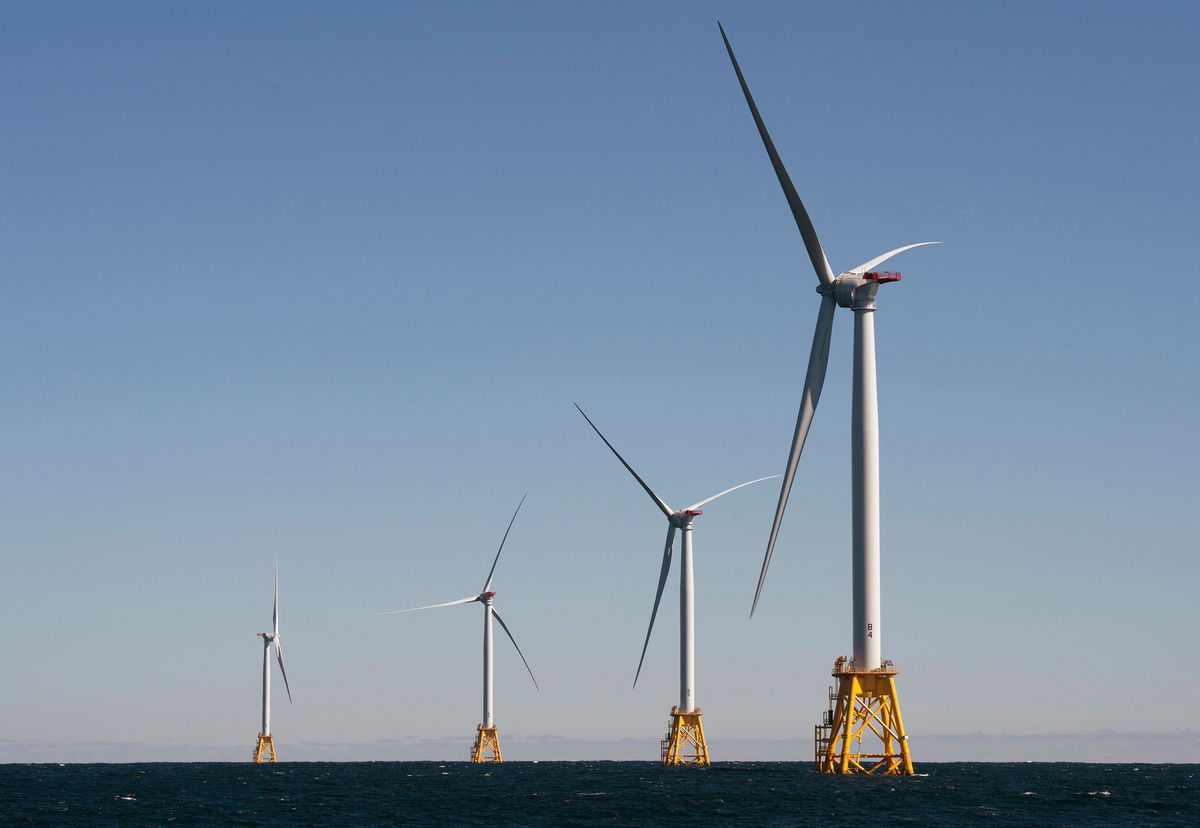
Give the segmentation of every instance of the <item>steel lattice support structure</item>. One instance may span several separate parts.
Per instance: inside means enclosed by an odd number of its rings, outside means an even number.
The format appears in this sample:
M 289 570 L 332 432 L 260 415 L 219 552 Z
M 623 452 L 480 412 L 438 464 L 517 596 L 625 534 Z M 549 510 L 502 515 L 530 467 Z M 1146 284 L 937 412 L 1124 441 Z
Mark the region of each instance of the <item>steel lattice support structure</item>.
M 255 750 L 252 758 L 254 763 L 272 762 L 276 762 L 276 756 L 273 744 L 273 738 L 271 734 L 264 735 L 259 733 Z
M 817 769 L 824 773 L 852 774 L 912 775 L 913 768 L 894 679 L 898 672 L 888 661 L 876 670 L 860 670 L 846 665 L 846 659 L 842 657 L 835 662 L 832 674 L 838 681 L 835 707 L 827 725 L 816 725 Z
M 663 765 L 709 765 L 710 761 L 701 718 L 701 712 L 698 708 L 689 712 L 681 712 L 677 706 L 672 708 L 667 733 L 661 744 L 661 761 Z
M 472 748 L 471 763 L 499 763 L 503 760 L 498 738 L 498 731 L 496 727 L 486 727 L 481 723 L 477 729 L 477 736 Z

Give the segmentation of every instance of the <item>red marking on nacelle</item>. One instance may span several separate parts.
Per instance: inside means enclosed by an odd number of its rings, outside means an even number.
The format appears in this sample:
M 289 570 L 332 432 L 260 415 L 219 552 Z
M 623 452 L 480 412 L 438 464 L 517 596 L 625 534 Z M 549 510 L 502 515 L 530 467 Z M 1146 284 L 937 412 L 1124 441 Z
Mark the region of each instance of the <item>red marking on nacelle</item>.
M 689 509 L 684 511 L 685 515 L 693 516 L 697 516 L 702 515 L 702 510 L 697 509 L 693 510 Z
M 867 272 L 863 274 L 863 278 L 883 283 L 897 281 L 901 280 L 901 272 L 883 271 L 881 272 Z
M 493 591 L 488 591 L 484 593 L 483 594 L 487 597 L 493 597 L 497 594 Z

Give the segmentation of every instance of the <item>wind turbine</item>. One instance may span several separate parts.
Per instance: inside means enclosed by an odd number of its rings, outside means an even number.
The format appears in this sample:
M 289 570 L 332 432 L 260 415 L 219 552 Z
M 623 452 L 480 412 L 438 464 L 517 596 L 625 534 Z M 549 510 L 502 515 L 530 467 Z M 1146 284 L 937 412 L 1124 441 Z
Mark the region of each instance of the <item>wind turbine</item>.
M 270 730 L 270 652 L 273 647 L 285 685 L 289 701 L 292 700 L 283 661 L 279 628 L 279 585 L 278 562 L 276 559 L 274 579 L 274 595 L 272 615 L 272 633 L 258 633 L 263 639 L 264 648 L 263 655 L 262 726 L 253 756 L 253 762 L 258 763 L 276 761 L 276 755 Z
M 482 591 L 477 595 L 445 603 L 387 612 L 381 614 L 396 614 L 476 602 L 481 603 L 484 607 L 483 690 L 483 720 L 477 727 L 476 738 L 472 749 L 471 762 L 503 762 L 493 715 L 493 618 L 498 622 L 515 647 L 535 685 L 540 690 L 530 667 L 508 627 L 492 605 L 496 594 L 491 588 L 494 572 L 505 542 L 527 494 L 518 505 L 505 532 Z
M 666 765 L 709 765 L 710 761 L 699 709 L 695 704 L 694 580 L 693 575 L 692 525 L 694 518 L 702 514 L 700 507 L 730 492 L 779 475 L 755 479 L 720 492 L 681 510 L 672 510 L 645 482 L 607 439 L 579 406 L 575 404 L 577 409 L 597 434 L 645 491 L 669 521 L 658 585 L 646 636 L 634 681 L 635 688 L 642 667 L 659 606 L 669 573 L 676 531 L 682 532 L 680 574 L 680 689 L 679 704 L 672 707 L 669 728 L 661 744 L 661 762 Z
M 877 399 L 874 322 L 878 286 L 900 279 L 900 274 L 874 271 L 876 267 L 902 251 L 936 242 L 911 244 L 889 251 L 834 277 L 811 220 L 767 131 L 724 30 L 719 24 L 724 43 L 763 143 L 792 212 L 818 280 L 817 291 L 821 298 L 798 418 L 751 613 L 760 597 L 795 473 L 821 391 L 826 371 L 833 318 L 837 307 L 850 308 L 854 314 L 854 346 L 851 438 L 852 470 L 852 582 L 853 656 L 848 662 L 844 656 L 836 660 L 832 674 L 839 679 L 836 710 L 831 710 L 817 730 L 818 767 L 825 772 L 912 774 L 912 764 L 895 688 L 895 666 L 881 658 L 878 404 Z M 883 744 L 883 754 L 863 752 L 862 737 L 872 732 Z

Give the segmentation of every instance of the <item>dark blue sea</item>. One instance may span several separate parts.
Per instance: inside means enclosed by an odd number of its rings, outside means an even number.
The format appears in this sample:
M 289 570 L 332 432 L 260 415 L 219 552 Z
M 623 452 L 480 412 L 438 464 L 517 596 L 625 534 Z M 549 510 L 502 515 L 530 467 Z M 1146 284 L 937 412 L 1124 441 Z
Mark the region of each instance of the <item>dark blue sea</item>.
M 815 774 L 806 763 L 720 763 L 706 769 L 672 768 L 641 762 L 514 762 L 490 766 L 437 762 L 248 764 L 198 763 L 0 765 L 0 825 L 119 826 L 210 825 L 253 826 L 461 825 L 465 826 L 738 825 L 1090 826 L 1200 826 L 1200 765 L 1148 765 L 1052 763 L 921 763 L 919 777 L 838 777 Z

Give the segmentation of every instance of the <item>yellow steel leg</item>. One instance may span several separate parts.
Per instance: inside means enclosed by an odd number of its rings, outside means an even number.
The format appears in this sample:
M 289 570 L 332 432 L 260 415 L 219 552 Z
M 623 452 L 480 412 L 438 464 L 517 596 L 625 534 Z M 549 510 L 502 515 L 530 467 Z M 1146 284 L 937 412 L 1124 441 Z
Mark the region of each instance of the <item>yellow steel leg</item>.
M 845 658 L 838 658 L 832 673 L 838 680 L 837 700 L 831 724 L 825 734 L 818 726 L 818 768 L 825 773 L 848 773 L 912 775 L 913 768 L 894 680 L 897 670 L 888 662 L 877 670 L 860 670 L 847 666 Z M 868 745 L 864 748 L 864 739 L 869 739 Z
M 477 728 L 477 735 L 472 749 L 471 760 L 474 763 L 494 762 L 499 763 L 503 761 L 498 739 L 498 731 L 496 727 L 485 728 L 481 723 Z
M 666 736 L 662 741 L 661 760 L 663 765 L 710 765 L 710 760 L 699 708 L 689 713 L 679 712 L 677 707 L 672 707 L 668 729 Z
M 255 763 L 272 762 L 276 762 L 276 756 L 273 744 L 273 736 L 259 734 L 257 738 L 257 744 L 252 758 Z
M 860 688 L 857 680 L 854 676 L 850 676 L 848 681 L 843 680 L 847 686 L 845 691 L 847 698 L 844 707 L 845 718 L 842 729 L 843 736 L 842 753 L 838 767 L 838 772 L 844 774 L 848 772 L 851 759 L 850 743 L 853 737 L 853 728 L 860 692 Z M 837 731 L 837 724 L 835 720 L 835 735 Z M 839 696 L 843 692 L 839 687 Z
M 909 750 L 907 735 L 904 727 L 893 676 L 889 676 L 887 680 L 894 722 L 900 745 L 901 756 L 900 761 L 901 768 L 895 772 L 905 775 L 910 775 L 914 773 L 911 757 Z

